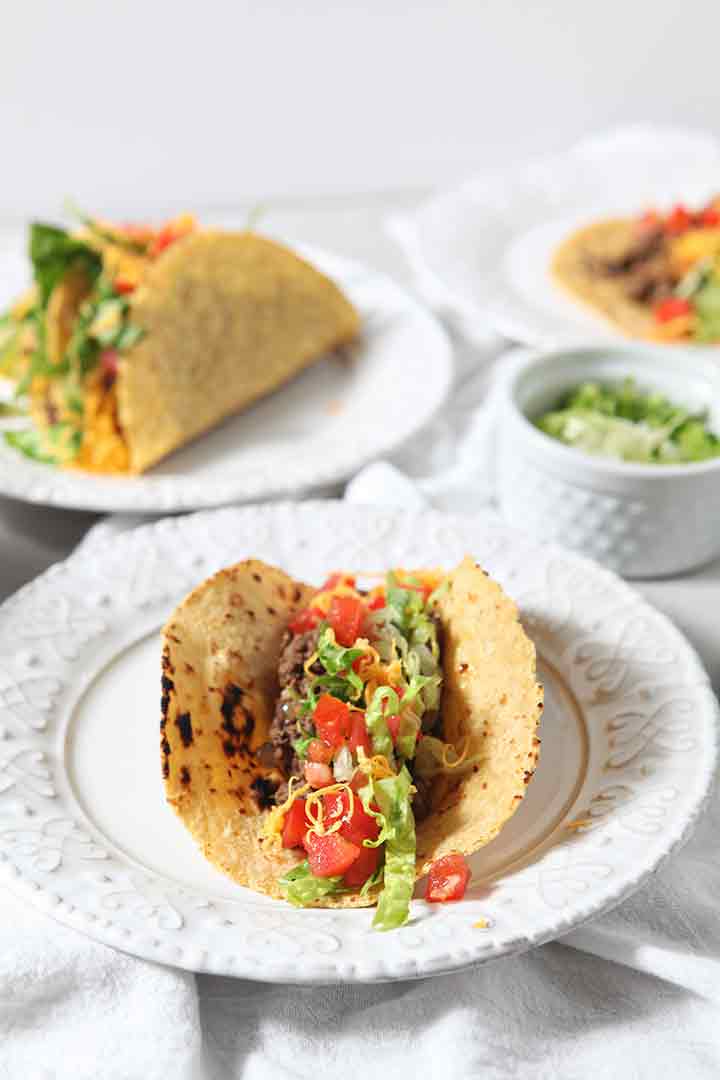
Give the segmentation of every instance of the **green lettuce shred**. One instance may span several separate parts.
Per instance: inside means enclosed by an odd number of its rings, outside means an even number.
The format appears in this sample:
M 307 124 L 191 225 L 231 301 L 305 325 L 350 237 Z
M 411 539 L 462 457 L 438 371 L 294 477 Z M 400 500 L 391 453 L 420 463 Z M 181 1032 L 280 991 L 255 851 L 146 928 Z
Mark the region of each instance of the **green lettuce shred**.
M 384 883 L 373 922 L 373 927 L 382 931 L 398 928 L 408 922 L 409 908 L 415 885 L 416 846 L 415 823 L 411 805 L 411 776 L 404 765 L 397 776 L 373 781 L 374 796 L 386 823 Z
M 397 694 L 391 687 L 383 686 L 376 689 L 366 713 L 366 725 L 372 741 L 373 753 L 384 756 L 392 763 L 394 750 L 392 739 L 387 724 L 387 716 L 399 714 L 400 702 Z
M 286 873 L 280 880 L 280 885 L 285 892 L 287 900 L 294 906 L 299 907 L 307 906 L 319 899 L 337 891 L 341 888 L 342 877 L 314 877 L 311 871 L 307 859 L 296 867 Z

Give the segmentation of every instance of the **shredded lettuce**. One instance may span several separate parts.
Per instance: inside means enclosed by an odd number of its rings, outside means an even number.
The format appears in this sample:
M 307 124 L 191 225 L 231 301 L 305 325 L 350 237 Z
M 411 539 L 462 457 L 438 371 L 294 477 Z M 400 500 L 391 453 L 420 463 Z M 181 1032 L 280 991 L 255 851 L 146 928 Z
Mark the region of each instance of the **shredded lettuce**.
M 33 223 L 30 229 L 29 252 L 40 297 L 40 305 L 44 309 L 53 290 L 71 268 L 81 268 L 91 282 L 99 276 L 103 264 L 100 255 L 85 243 L 70 235 L 66 230 L 42 223 Z
M 386 832 L 384 878 L 384 886 L 379 898 L 377 910 L 373 922 L 373 927 L 379 930 L 390 930 L 404 925 L 409 916 L 409 907 L 415 884 L 416 845 L 415 824 L 411 804 L 411 777 L 404 765 L 399 774 L 393 777 L 372 781 L 375 799 L 385 820 Z
M 695 337 L 699 342 L 710 343 L 720 341 L 720 277 L 716 275 L 706 279 L 695 294 L 693 300 L 697 321 Z
M 36 431 L 32 429 L 22 429 L 14 431 L 6 431 L 3 436 L 7 445 L 34 460 L 48 464 L 57 464 L 57 458 L 48 452 Z
M 704 414 L 692 415 L 684 408 L 673 404 L 661 394 L 641 392 L 630 377 L 620 385 L 582 384 L 563 398 L 555 409 L 545 413 L 534 421 L 537 427 L 551 437 L 589 453 L 629 461 L 651 463 L 677 463 L 697 461 L 720 455 L 720 438 L 707 427 Z M 720 320 L 720 286 L 718 286 L 717 311 Z
M 305 735 L 293 741 L 292 745 L 295 752 L 298 757 L 303 760 L 307 757 L 307 753 L 309 745 L 314 739 L 315 735 Z
M 339 890 L 342 881 L 342 877 L 330 877 L 326 878 L 316 877 L 312 874 L 307 859 L 296 867 L 286 873 L 280 880 L 280 886 L 285 891 L 287 900 L 294 906 L 299 907 L 307 906 L 319 899 Z
M 373 753 L 384 756 L 392 762 L 394 748 L 386 717 L 392 715 L 398 715 L 400 708 L 400 702 L 397 694 L 391 687 L 383 686 L 376 689 L 366 713 L 366 726 L 372 740 Z
M 346 648 L 337 644 L 334 632 L 329 626 L 324 626 L 318 640 L 317 657 L 326 674 L 313 676 L 311 691 L 314 710 L 315 698 L 315 691 L 319 689 L 344 701 L 357 701 L 363 694 L 364 685 L 362 680 L 352 667 L 353 662 L 364 653 L 362 649 Z

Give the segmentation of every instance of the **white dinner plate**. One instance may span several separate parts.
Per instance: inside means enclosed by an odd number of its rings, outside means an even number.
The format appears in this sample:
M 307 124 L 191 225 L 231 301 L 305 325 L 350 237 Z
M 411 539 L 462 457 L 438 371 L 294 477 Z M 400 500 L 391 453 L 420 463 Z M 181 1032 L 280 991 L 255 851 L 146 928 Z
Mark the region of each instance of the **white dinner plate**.
M 608 217 L 633 216 L 648 206 L 668 208 L 680 200 L 696 206 L 720 191 L 720 142 L 713 137 L 672 128 L 632 128 L 586 139 L 564 153 L 479 176 L 455 190 L 437 196 L 395 227 L 399 237 L 436 304 L 460 319 L 466 332 L 484 338 L 489 324 L 514 341 L 541 347 L 617 342 L 627 337 L 593 309 L 576 301 L 556 283 L 551 273 L 552 256 L 562 240 L 582 225 Z M 718 346 L 693 347 L 718 357 Z
M 30 502 L 97 511 L 151 513 L 188 510 L 308 491 L 342 481 L 372 459 L 387 454 L 422 427 L 443 402 L 452 380 L 452 358 L 448 337 L 433 316 L 388 277 L 361 264 L 314 248 L 298 247 L 300 252 L 337 282 L 360 311 L 363 323 L 362 340 L 349 361 L 330 357 L 314 365 L 285 386 L 162 461 L 145 475 L 129 477 L 100 476 L 34 462 L 8 446 L 0 436 L 0 493 Z M 31 279 L 17 238 L 0 246 L 0 310 L 4 309 Z M 16 419 L 0 420 L 0 431 L 20 424 Z
M 435 974 L 520 951 L 560 935 L 612 907 L 636 889 L 688 835 L 707 798 L 716 756 L 716 703 L 701 664 L 682 635 L 615 575 L 573 554 L 529 540 L 498 524 L 428 512 L 385 512 L 330 501 L 228 509 L 161 521 L 80 552 L 37 579 L 0 607 L 0 879 L 34 905 L 90 936 L 138 956 L 188 969 L 285 982 L 377 981 Z M 159 756 L 160 672 L 159 627 L 185 592 L 219 567 L 253 554 L 298 576 L 319 584 L 330 569 L 455 564 L 470 551 L 518 602 L 525 625 L 537 645 L 546 698 L 540 762 L 521 807 L 496 839 L 470 859 L 474 877 L 464 901 L 434 906 L 416 898 L 408 925 L 385 934 L 371 930 L 372 910 L 297 910 L 239 887 L 208 864 L 164 800 Z

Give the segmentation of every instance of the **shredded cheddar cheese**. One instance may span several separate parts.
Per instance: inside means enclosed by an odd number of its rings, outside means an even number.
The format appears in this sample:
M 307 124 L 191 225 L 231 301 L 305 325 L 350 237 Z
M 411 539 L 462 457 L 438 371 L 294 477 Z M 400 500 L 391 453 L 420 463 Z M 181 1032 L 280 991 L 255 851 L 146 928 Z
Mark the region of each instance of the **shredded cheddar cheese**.
M 273 807 L 269 812 L 263 824 L 262 833 L 263 839 L 268 840 L 271 845 L 279 845 L 286 814 L 295 800 L 305 794 L 311 787 L 307 784 L 302 784 L 293 790 L 293 783 L 300 780 L 296 777 L 291 777 L 288 784 L 288 792 L 285 802 L 281 805 Z
M 374 755 L 368 758 L 363 748 L 359 746 L 357 752 L 359 766 L 365 774 L 370 776 L 374 779 L 382 779 L 394 777 L 396 774 L 390 765 L 387 758 L 383 755 Z
M 306 816 L 311 822 L 308 832 L 319 836 L 330 835 L 340 829 L 346 816 L 352 817 L 355 799 L 353 791 L 347 783 L 339 783 L 316 790 L 306 798 Z M 327 829 L 324 821 L 324 807 L 323 796 L 338 793 L 347 790 L 349 798 L 349 806 L 347 812 Z

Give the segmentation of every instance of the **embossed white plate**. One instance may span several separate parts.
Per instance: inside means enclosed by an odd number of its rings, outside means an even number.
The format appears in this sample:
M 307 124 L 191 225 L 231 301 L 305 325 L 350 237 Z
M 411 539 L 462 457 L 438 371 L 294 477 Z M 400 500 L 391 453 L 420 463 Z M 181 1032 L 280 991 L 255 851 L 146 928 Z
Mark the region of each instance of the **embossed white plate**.
M 34 462 L 7 446 L 1 430 L 22 425 L 17 419 L 0 420 L 0 493 L 31 502 L 98 511 L 149 513 L 175 512 L 308 491 L 342 481 L 371 459 L 387 454 L 423 426 L 443 402 L 452 378 L 452 357 L 447 336 L 434 317 L 388 277 L 361 264 L 309 247 L 301 252 L 342 287 L 363 316 L 363 337 L 351 360 L 326 359 L 312 366 L 285 386 L 159 463 L 148 474 L 134 477 L 100 476 Z M 30 279 L 22 256 L 19 236 L 0 243 L 0 311 L 5 308 Z
M 270 980 L 305 982 L 368 981 L 423 976 L 523 950 L 563 933 L 627 897 L 686 838 L 708 794 L 716 753 L 716 703 L 696 654 L 676 629 L 614 575 L 562 549 L 538 544 L 498 524 L 425 512 L 395 513 L 330 502 L 313 502 L 222 510 L 162 521 L 80 552 L 30 584 L 0 608 L 0 876 L 14 890 L 59 920 L 111 945 L 150 959 L 191 969 Z M 540 765 L 521 807 L 498 838 L 472 858 L 473 882 L 463 902 L 431 906 L 417 898 L 408 926 L 385 935 L 371 931 L 372 911 L 298 911 L 238 887 L 208 865 L 163 799 L 159 759 L 159 626 L 183 594 L 214 570 L 248 555 L 258 556 L 319 584 L 329 568 L 454 564 L 470 551 L 518 601 L 526 627 L 536 642 L 546 694 Z
M 697 205 L 717 192 L 720 169 L 720 142 L 713 136 L 675 128 L 629 127 L 587 138 L 563 153 L 481 175 L 452 191 L 437 196 L 394 227 L 415 268 L 439 307 L 460 318 L 466 332 L 485 338 L 489 324 L 512 340 L 540 347 L 619 342 L 627 337 L 590 307 L 577 302 L 556 283 L 551 273 L 552 256 L 562 240 L 582 225 L 608 217 L 634 215 L 647 206 L 669 207 L 682 199 Z M 718 357 L 718 346 L 694 347 L 704 353 Z

